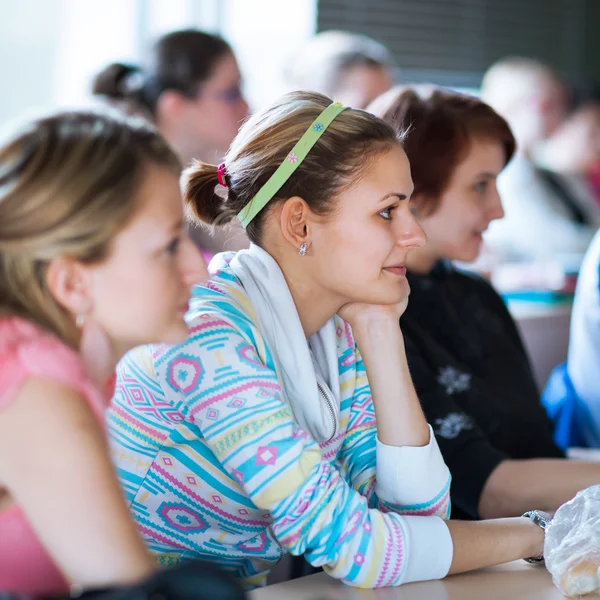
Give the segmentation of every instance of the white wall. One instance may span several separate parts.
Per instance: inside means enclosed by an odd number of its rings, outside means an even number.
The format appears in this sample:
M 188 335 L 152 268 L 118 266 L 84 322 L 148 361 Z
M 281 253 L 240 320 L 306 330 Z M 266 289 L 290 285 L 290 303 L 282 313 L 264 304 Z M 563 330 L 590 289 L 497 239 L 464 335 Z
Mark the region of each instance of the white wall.
M 118 61 L 135 62 L 143 48 L 143 33 L 139 27 L 140 17 L 140 3 L 136 0 L 103 0 L 99 2 L 91 0 L 60 0 L 61 12 L 59 27 L 55 34 L 58 39 L 58 50 L 54 67 L 54 76 L 53 103 L 60 106 L 80 104 L 88 101 L 92 77 L 110 62 Z
M 56 34 L 60 20 L 60 0 L 17 0 L 0 0 L 0 125 L 14 117 L 21 115 L 24 108 L 50 106 L 54 83 L 54 69 L 58 48 L 58 38 Z
M 134 60 L 140 52 L 140 33 L 137 27 L 139 0 L 104 0 L 100 3 L 86 0 L 0 0 L 0 79 L 2 86 L 0 97 L 0 125 L 30 110 L 47 109 L 57 106 L 73 105 L 87 102 L 91 76 L 111 60 Z
M 152 40 L 169 30 L 186 27 L 196 27 L 219 33 L 229 40 L 237 54 L 245 77 L 247 94 L 252 106 L 256 108 L 270 102 L 281 92 L 280 77 L 283 64 L 298 45 L 313 34 L 316 27 L 316 0 L 149 0 L 4 0 L 0 0 L 0 79 L 2 86 L 0 97 L 0 126 L 30 109 L 43 109 L 58 106 L 73 106 L 88 102 L 91 79 L 98 70 L 112 61 L 139 62 Z
M 282 69 L 287 60 L 293 59 L 296 49 L 316 32 L 317 0 L 226 0 L 224 13 L 222 19 L 222 33 L 231 43 L 236 53 L 246 82 L 245 89 L 251 106 L 257 108 L 269 103 L 286 91 L 281 78 Z

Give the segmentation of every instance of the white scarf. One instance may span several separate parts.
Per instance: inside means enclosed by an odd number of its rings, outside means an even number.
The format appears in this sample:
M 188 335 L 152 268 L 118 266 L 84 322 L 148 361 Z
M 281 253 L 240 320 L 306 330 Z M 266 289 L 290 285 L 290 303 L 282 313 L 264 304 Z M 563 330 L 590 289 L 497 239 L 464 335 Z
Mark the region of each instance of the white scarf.
M 297 423 L 308 432 L 319 442 L 329 441 L 337 433 L 340 399 L 339 372 L 335 325 L 333 317 L 315 334 L 307 342 L 291 293 L 278 263 L 265 251 L 253 243 L 248 250 L 239 251 L 230 263 L 231 270 L 240 280 L 258 318 L 258 326 L 271 352 L 284 397 L 291 407 Z M 327 399 L 319 391 L 320 386 Z

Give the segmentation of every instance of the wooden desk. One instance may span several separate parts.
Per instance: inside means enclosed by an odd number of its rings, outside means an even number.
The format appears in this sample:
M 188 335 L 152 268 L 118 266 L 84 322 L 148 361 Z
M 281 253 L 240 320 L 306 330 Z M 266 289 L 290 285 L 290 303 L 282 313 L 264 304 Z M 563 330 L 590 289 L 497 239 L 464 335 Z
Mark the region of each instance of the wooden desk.
M 545 568 L 528 565 L 521 560 L 500 566 L 449 577 L 443 580 L 408 584 L 395 588 L 384 588 L 373 590 L 363 590 L 349 587 L 322 573 L 266 587 L 249 593 L 250 600 L 517 600 L 521 599 L 534 600 L 564 600 L 564 597 L 553 584 L 550 575 Z

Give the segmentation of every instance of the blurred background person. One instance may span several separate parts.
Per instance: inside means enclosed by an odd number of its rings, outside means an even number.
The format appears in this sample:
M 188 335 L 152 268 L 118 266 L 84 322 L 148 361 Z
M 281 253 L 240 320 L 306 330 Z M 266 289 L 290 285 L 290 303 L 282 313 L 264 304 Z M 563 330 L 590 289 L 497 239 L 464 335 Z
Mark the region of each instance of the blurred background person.
M 195 159 L 216 164 L 220 162 L 241 124 L 248 115 L 248 107 L 241 90 L 242 78 L 236 59 L 228 43 L 220 37 L 194 29 L 170 32 L 157 40 L 142 67 L 119 63 L 110 64 L 95 77 L 92 87 L 93 94 L 129 114 L 137 114 L 151 119 L 179 156 L 183 165 L 187 166 Z M 239 227 L 215 236 L 201 229 L 193 229 L 190 233 L 197 245 L 210 254 L 227 249 L 234 250 L 248 246 L 247 238 Z
M 536 161 L 542 168 L 548 182 L 552 184 L 556 193 L 562 195 L 567 203 L 573 204 L 574 210 L 580 212 L 579 218 L 583 223 L 593 226 L 600 226 L 600 198 L 596 183 L 600 166 L 600 94 L 593 90 L 580 91 L 575 89 L 573 93 L 573 103 L 566 119 L 547 140 L 540 145 L 535 154 Z
M 481 91 L 482 99 L 507 120 L 516 139 L 519 152 L 529 158 L 536 144 L 553 133 L 564 120 L 567 104 L 566 88 L 559 76 L 551 67 L 535 60 L 515 57 L 500 60 L 491 66 L 483 76 Z
M 580 211 L 565 199 L 534 163 L 534 153 L 541 143 L 555 132 L 564 120 L 568 102 L 567 88 L 553 69 L 540 62 L 523 58 L 507 58 L 496 63 L 486 72 L 482 84 L 482 99 L 507 120 L 517 140 L 517 152 L 498 180 L 498 188 L 504 204 L 505 218 L 492 224 L 486 236 L 486 242 L 492 249 L 500 251 L 510 259 L 530 260 L 566 260 L 565 255 L 578 255 L 580 260 L 593 236 L 595 227 L 585 222 Z M 535 222 L 536 235 L 531 235 L 531 226 Z
M 477 98 L 430 86 L 393 88 L 368 108 L 405 134 L 403 146 L 409 159 L 414 187 L 411 203 L 418 222 L 427 235 L 427 244 L 410 252 L 405 265 L 411 290 L 409 305 L 400 320 L 411 376 L 425 415 L 434 429 L 438 443 L 452 476 L 452 513 L 454 518 L 492 518 L 522 515 L 528 503 L 552 512 L 581 489 L 596 483 L 600 474 L 600 463 L 567 461 L 553 440 L 551 425 L 540 402 L 540 395 L 519 331 L 504 302 L 490 284 L 481 277 L 456 268 L 451 261 L 469 262 L 475 260 L 481 250 L 483 230 L 493 221 L 503 218 L 502 204 L 495 182 L 515 151 L 515 140 L 505 120 Z M 535 234 L 530 223 L 530 236 Z
M 542 399 L 547 411 L 555 426 L 554 437 L 557 444 L 565 449 L 571 447 L 600 448 L 600 380 L 598 376 L 598 366 L 600 362 L 600 233 L 597 233 L 584 258 L 578 278 L 572 313 L 567 361 L 556 368 L 552 373 L 545 388 Z
M 600 89 L 595 88 L 583 89 L 574 86 L 571 95 L 572 101 L 567 116 L 563 121 L 546 140 L 541 143 L 535 154 L 538 162 L 555 172 L 566 174 L 574 173 L 587 175 L 597 169 L 600 158 Z
M 295 52 L 285 70 L 285 80 L 291 89 L 318 92 L 354 108 L 364 108 L 373 100 L 392 86 L 395 73 L 394 60 L 385 46 L 367 36 L 343 31 L 325 31 L 316 35 Z
M 248 107 L 241 90 L 241 74 L 235 57 L 228 43 L 218 36 L 192 29 L 168 33 L 156 41 L 143 67 L 113 63 L 98 74 L 93 83 L 92 90 L 95 95 L 103 96 L 110 102 L 131 111 L 139 110 L 150 115 L 163 135 L 175 150 L 186 167 L 194 159 L 212 162 L 221 160 L 243 121 L 248 115 Z

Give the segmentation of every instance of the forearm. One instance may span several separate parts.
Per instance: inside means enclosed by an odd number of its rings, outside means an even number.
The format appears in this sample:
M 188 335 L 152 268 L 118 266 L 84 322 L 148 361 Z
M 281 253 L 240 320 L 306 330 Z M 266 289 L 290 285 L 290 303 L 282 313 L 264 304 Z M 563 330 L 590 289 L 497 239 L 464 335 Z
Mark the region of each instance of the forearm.
M 342 470 L 351 486 L 367 499 L 371 508 L 407 514 L 435 515 L 444 518 L 449 518 L 449 495 L 450 473 L 443 459 L 435 436 L 431 430 L 429 443 L 424 446 L 388 446 L 377 439 L 377 429 L 372 394 L 366 378 L 364 364 L 362 358 L 357 368 L 357 387 L 353 396 L 346 434 L 339 456 Z
M 451 534 L 453 545 L 453 557 L 449 574 L 454 574 L 504 563 L 519 559 L 540 555 L 543 551 L 544 531 L 528 519 L 519 517 L 508 519 L 500 519 L 474 522 L 464 521 L 446 521 Z
M 600 463 L 577 461 L 570 461 L 563 459 L 533 459 L 529 460 L 504 460 L 490 475 L 482 493 L 479 504 L 479 515 L 483 518 L 493 518 L 519 515 L 530 509 L 538 509 L 552 512 L 569 500 L 580 490 L 600 482 Z
M 353 331 L 364 362 L 371 390 L 376 416 L 379 440 L 383 443 L 392 446 L 423 446 L 429 443 L 429 430 L 413 385 L 409 372 L 402 333 L 397 324 L 381 323 L 377 322 L 355 328 Z
M 269 507 L 273 521 L 271 527 L 276 538 L 295 555 L 302 555 L 313 565 L 322 566 L 328 574 L 353 586 L 370 588 L 394 586 L 413 581 L 442 578 L 447 574 L 452 558 L 452 544 L 449 531 L 441 519 L 434 517 L 403 516 L 393 513 L 384 514 L 376 510 L 369 510 L 366 499 L 355 492 L 338 476 L 331 464 L 321 463 L 314 468 L 304 484 L 283 500 Z

